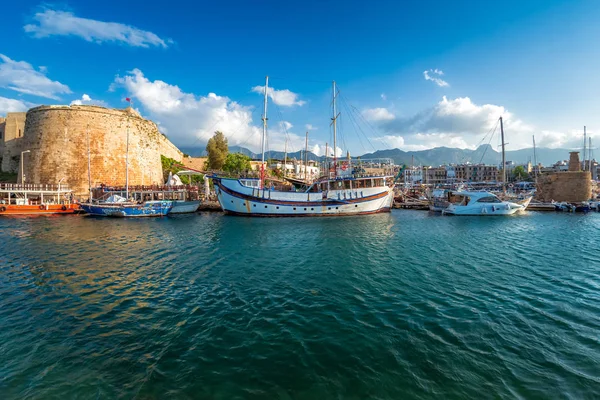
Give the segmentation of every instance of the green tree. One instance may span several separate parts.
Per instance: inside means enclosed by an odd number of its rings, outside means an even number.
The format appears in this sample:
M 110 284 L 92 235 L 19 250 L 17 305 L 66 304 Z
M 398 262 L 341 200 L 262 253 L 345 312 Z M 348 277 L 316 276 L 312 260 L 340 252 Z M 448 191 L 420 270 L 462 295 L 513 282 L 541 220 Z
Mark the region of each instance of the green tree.
M 247 170 L 251 170 L 251 158 L 241 153 L 231 153 L 227 155 L 225 161 L 222 168 L 224 171 L 231 172 L 236 172 L 238 173 Z
M 208 161 L 207 159 L 208 168 L 214 170 L 218 170 L 222 169 L 228 154 L 228 145 L 227 140 L 222 132 L 216 131 L 213 137 L 209 139 L 206 148 L 208 155 Z
M 528 174 L 523 166 L 516 166 L 513 171 L 513 175 L 516 180 L 525 180 L 528 178 Z
M 169 173 L 172 173 L 174 175 L 184 169 L 182 165 L 177 161 L 171 158 L 166 157 L 161 154 L 161 161 L 163 173 L 163 182 L 165 182 L 168 178 Z M 189 184 L 191 179 L 191 183 L 196 183 L 203 182 L 203 175 L 193 175 L 189 176 L 185 175 L 181 175 L 180 177 L 182 184 Z

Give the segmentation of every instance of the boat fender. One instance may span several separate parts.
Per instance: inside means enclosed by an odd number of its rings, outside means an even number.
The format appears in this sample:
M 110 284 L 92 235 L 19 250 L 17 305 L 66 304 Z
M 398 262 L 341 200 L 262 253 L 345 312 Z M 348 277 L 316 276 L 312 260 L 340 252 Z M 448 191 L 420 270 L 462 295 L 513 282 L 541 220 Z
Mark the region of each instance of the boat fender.
M 495 212 L 496 210 L 495 206 L 492 206 L 492 212 Z
M 6 211 L 6 207 L 2 206 L 0 208 L 0 212 L 5 212 Z
M 41 210 L 44 210 L 45 208 L 45 207 L 43 204 L 39 206 L 40 211 Z
M 64 204 L 61 208 L 62 211 L 66 211 L 67 209 L 67 208 Z

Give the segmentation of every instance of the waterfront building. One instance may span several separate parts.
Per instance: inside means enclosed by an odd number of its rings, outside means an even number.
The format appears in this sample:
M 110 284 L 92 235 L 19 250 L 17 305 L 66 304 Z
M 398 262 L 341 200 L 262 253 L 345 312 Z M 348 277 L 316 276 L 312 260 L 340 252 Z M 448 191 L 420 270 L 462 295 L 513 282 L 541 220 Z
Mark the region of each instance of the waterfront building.
M 456 180 L 460 181 L 471 182 L 498 182 L 499 171 L 498 167 L 489 165 L 481 164 L 461 164 L 454 167 L 456 178 Z

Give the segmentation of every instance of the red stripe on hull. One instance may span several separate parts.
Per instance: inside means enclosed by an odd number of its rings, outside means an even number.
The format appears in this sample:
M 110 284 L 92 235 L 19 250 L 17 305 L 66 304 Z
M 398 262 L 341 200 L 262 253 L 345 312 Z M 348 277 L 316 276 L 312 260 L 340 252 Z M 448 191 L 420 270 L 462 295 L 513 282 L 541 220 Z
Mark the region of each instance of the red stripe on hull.
M 327 201 L 312 201 L 300 202 L 294 201 L 274 200 L 253 196 L 246 195 L 241 193 L 235 192 L 227 188 L 219 180 L 215 180 L 220 190 L 234 197 L 249 201 L 253 201 L 258 203 L 288 206 L 297 206 L 301 207 L 306 206 L 316 207 L 342 205 L 348 204 L 361 203 L 376 200 L 384 197 L 388 195 L 388 192 L 382 192 L 378 194 L 358 199 L 351 199 L 343 200 L 331 199 Z
M 251 217 L 327 217 L 348 216 L 367 215 L 388 212 L 392 211 L 390 207 L 386 207 L 373 211 L 369 211 L 354 213 L 321 213 L 291 214 L 274 214 L 246 213 L 242 213 L 231 211 L 224 210 L 224 213 L 228 215 L 242 216 Z

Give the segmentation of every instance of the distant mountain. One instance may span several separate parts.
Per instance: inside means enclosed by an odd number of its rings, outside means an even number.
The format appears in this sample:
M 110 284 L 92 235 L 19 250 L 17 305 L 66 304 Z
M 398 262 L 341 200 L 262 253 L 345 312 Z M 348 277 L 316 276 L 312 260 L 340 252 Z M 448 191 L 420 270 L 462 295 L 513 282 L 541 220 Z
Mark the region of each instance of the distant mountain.
M 261 159 L 261 153 L 255 153 L 248 149 L 240 146 L 229 146 L 229 153 L 241 153 L 248 156 L 253 159 L 257 160 Z M 181 147 L 180 150 L 185 154 L 195 157 L 203 157 L 207 155 L 205 148 L 195 147 Z M 285 153 L 278 151 L 269 151 L 265 153 L 265 159 L 284 159 Z M 297 151 L 299 152 L 288 153 L 287 156 L 288 160 L 297 159 L 304 159 L 304 151 Z M 320 157 L 309 151 L 308 154 L 308 159 L 317 161 L 321 159 Z
M 474 150 L 442 147 L 419 151 L 405 151 L 398 149 L 379 150 L 375 152 L 362 155 L 360 159 L 379 158 L 392 158 L 397 165 L 405 164 L 410 166 L 414 161 L 414 165 L 427 165 L 434 166 L 446 164 L 475 163 L 481 163 L 494 165 L 501 164 L 501 153 L 495 150 L 489 145 L 483 145 Z M 569 155 L 569 150 L 565 149 L 558 149 L 540 148 L 536 150 L 536 156 L 537 162 L 546 165 L 552 165 L 558 161 L 568 159 Z M 518 164 L 523 164 L 533 160 L 533 148 L 522 149 L 506 152 L 506 161 L 512 161 Z
M 384 158 L 390 158 L 398 165 L 407 164 L 436 166 L 445 164 L 480 163 L 495 165 L 501 164 L 501 152 L 496 151 L 491 145 L 487 144 L 481 146 L 474 150 L 444 147 L 440 147 L 419 151 L 405 151 L 398 149 L 392 149 L 380 150 L 359 156 L 361 159 Z M 537 162 L 547 166 L 562 160 L 568 160 L 570 150 L 566 149 L 537 148 L 536 153 Z M 533 148 L 528 148 L 506 152 L 506 160 L 521 164 L 531 161 L 533 164 Z M 179 149 L 184 153 L 194 157 L 206 156 L 205 148 L 195 147 L 183 147 Z M 238 146 L 230 146 L 228 151 L 242 153 L 254 159 L 261 159 L 260 153 L 255 153 L 246 148 Z M 276 159 L 283 160 L 285 152 L 275 151 L 269 151 L 265 153 L 265 159 Z M 289 160 L 295 159 L 299 160 L 304 158 L 303 151 L 286 154 Z M 309 160 L 319 161 L 324 159 L 309 151 L 308 156 Z

